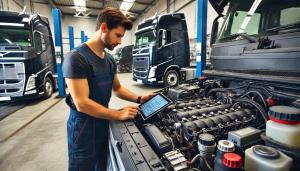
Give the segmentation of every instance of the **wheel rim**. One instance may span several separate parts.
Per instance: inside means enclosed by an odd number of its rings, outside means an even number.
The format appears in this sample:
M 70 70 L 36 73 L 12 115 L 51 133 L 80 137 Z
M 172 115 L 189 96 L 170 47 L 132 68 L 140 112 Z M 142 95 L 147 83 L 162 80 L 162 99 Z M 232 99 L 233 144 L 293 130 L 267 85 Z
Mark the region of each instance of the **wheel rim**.
M 170 86 L 176 85 L 178 80 L 177 75 L 174 73 L 169 73 L 167 77 L 167 81 Z
M 46 96 L 50 96 L 53 90 L 52 84 L 48 81 L 46 81 L 45 86 L 45 93 L 48 95 Z

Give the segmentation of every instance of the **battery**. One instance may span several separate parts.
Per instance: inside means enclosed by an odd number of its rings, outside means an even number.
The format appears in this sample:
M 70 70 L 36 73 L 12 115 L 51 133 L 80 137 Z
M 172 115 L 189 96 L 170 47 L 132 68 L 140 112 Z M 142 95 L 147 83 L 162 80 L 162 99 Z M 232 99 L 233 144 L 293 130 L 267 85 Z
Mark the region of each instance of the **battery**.
M 228 134 L 228 140 L 232 141 L 235 145 L 242 148 L 248 146 L 257 142 L 260 140 L 260 134 L 262 131 L 258 129 L 251 127 L 247 127 L 239 130 L 231 131 Z

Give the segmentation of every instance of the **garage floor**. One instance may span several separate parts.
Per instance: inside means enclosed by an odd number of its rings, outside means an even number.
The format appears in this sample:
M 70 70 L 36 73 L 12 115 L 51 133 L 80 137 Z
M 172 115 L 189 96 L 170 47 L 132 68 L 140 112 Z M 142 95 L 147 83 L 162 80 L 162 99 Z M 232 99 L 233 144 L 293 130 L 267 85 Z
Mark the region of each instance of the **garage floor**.
M 0 121 L 0 171 L 13 171 L 18 170 L 27 171 L 38 170 L 36 171 L 47 170 L 67 170 L 67 150 L 66 127 L 66 122 L 69 114 L 68 113 L 69 110 L 63 99 L 52 98 L 47 100 L 39 102 L 29 105 Z M 140 95 L 160 89 L 160 87 L 150 87 L 132 81 L 132 73 L 118 74 L 123 85 L 132 91 Z M 131 103 L 119 99 L 113 96 L 110 103 L 110 108 L 120 108 Z M 15 134 L 14 134 L 17 129 L 28 123 L 31 123 Z

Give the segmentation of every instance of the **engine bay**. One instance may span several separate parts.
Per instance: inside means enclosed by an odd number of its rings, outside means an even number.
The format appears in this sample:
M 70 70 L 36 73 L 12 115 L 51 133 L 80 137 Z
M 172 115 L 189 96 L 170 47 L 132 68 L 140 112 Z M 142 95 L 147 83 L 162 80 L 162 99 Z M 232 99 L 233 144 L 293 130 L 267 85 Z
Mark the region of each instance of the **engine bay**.
M 161 162 L 160 167 L 152 170 L 238 170 L 250 170 L 255 164 L 255 167 L 260 166 L 266 170 L 270 169 L 273 170 L 300 170 L 300 146 L 297 139 L 300 139 L 299 130 L 300 112 L 300 87 L 296 85 L 272 83 L 268 82 L 248 80 L 237 80 L 223 78 L 217 79 L 202 78 L 187 81 L 176 86 L 164 88 L 158 92 L 161 93 L 173 101 L 173 104 L 168 107 L 146 121 L 139 117 L 134 120 L 134 124 L 149 144 Z M 276 131 L 270 126 L 265 126 L 270 122 L 274 122 L 280 120 L 284 120 L 278 123 L 283 125 L 282 131 L 294 129 L 291 135 L 292 139 L 283 137 L 277 141 L 276 136 Z M 273 168 L 268 168 L 267 162 L 280 162 Z M 277 158 L 265 157 L 265 152 L 268 154 L 278 154 Z M 256 162 L 257 157 L 266 163 Z M 288 133 L 282 133 L 284 137 Z

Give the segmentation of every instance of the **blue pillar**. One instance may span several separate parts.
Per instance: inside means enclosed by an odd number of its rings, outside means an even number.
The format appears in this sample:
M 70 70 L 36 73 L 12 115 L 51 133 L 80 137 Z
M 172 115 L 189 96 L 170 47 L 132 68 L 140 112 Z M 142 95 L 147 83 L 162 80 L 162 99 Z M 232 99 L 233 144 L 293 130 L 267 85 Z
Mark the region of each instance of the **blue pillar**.
M 69 42 L 70 50 L 74 49 L 74 31 L 72 26 L 68 26 L 69 38 Z
M 196 48 L 196 52 L 197 56 L 196 61 L 196 76 L 197 78 L 202 76 L 202 72 L 206 67 L 206 43 L 207 17 L 207 0 L 197 0 L 197 29 Z
M 55 8 L 53 8 L 52 11 L 52 15 L 54 23 L 54 27 L 55 45 L 56 62 L 57 67 L 58 83 L 59 97 L 65 97 L 65 84 L 62 71 L 63 53 L 62 33 L 61 28 L 61 13 L 59 9 Z
M 85 38 L 84 31 L 79 32 L 81 33 L 81 43 L 84 43 L 85 42 Z
M 89 36 L 85 35 L 85 42 L 88 41 L 88 37 Z

